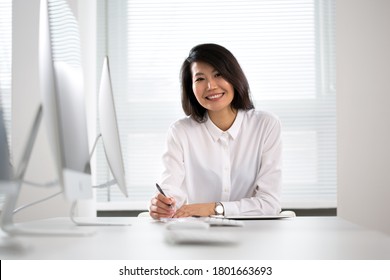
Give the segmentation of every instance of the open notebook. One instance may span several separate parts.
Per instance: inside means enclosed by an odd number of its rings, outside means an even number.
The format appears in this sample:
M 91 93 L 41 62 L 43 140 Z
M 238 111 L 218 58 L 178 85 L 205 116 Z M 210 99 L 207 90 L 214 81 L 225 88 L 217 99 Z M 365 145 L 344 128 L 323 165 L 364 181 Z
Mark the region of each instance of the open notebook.
M 291 218 L 296 216 L 294 211 L 283 211 L 278 215 L 258 215 L 244 216 L 240 215 L 236 216 L 212 216 L 214 217 L 218 217 L 227 219 L 240 220 L 265 220 L 276 219 Z

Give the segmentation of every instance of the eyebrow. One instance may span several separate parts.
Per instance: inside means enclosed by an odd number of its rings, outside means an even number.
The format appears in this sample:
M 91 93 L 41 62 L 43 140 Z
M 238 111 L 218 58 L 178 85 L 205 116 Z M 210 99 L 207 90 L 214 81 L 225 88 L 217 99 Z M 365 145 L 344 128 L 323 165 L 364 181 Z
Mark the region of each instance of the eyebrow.
M 194 76 L 198 76 L 205 75 L 205 74 L 201 72 L 198 72 L 193 75 Z
M 193 75 L 194 77 L 199 76 L 206 75 L 202 72 L 198 72 Z M 212 73 L 218 72 L 219 74 L 219 71 L 217 70 L 213 70 Z

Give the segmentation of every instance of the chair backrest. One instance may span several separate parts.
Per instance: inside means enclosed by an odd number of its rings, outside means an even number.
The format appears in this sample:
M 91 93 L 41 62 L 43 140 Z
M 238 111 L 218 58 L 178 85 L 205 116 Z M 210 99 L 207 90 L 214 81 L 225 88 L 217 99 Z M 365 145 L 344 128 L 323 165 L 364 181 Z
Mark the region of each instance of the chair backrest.
M 143 212 L 140 212 L 138 215 L 138 217 L 150 217 L 149 212 L 147 211 Z

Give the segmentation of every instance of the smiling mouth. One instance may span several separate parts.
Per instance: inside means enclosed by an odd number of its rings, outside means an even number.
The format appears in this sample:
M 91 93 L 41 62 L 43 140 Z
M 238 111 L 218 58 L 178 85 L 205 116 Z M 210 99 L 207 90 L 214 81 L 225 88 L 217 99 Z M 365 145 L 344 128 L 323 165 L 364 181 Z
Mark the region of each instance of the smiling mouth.
M 206 97 L 206 99 L 211 100 L 215 100 L 221 98 L 224 94 L 225 93 L 221 93 L 212 95 Z

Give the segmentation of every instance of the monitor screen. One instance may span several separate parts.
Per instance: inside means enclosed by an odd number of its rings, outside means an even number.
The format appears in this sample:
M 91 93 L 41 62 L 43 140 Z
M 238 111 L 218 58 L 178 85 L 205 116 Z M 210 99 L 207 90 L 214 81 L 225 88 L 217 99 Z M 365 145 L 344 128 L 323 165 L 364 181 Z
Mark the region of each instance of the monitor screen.
M 108 57 L 105 57 L 102 70 L 99 93 L 99 114 L 101 135 L 107 160 L 111 171 L 121 192 L 127 197 L 128 196 L 126 184 L 124 167 L 121 146 L 117 121 L 114 101 L 112 88 L 110 71 Z
M 65 33 L 71 38 L 79 36 L 78 31 L 74 34 L 68 33 L 67 29 L 75 30 L 77 24 L 73 15 L 70 10 L 57 19 L 54 15 L 49 17 L 50 11 L 50 1 L 45 0 L 41 2 L 39 54 L 40 81 L 43 106 L 43 115 L 52 152 L 58 171 L 59 181 L 64 190 L 65 196 L 70 200 L 92 198 L 90 158 L 85 105 L 84 82 L 81 62 L 77 63 L 77 56 L 81 53 L 79 43 L 76 39 L 69 47 L 77 46 L 77 50 L 66 55 L 62 53 L 58 54 L 58 50 L 66 49 L 66 43 L 58 39 L 58 31 Z M 99 108 L 100 128 L 104 149 L 109 166 L 116 183 L 123 194 L 127 197 L 127 192 L 124 167 L 111 82 L 108 57 L 104 61 L 99 90 Z M 70 57 L 68 60 L 63 58 Z
M 63 189 L 66 198 L 72 201 L 80 199 L 92 198 L 91 176 L 89 152 L 85 106 L 82 68 L 63 61 L 54 61 L 53 57 L 51 35 L 50 31 L 49 12 L 47 0 L 41 1 L 40 19 L 39 42 L 39 57 L 40 91 L 42 98 L 43 112 L 43 116 L 46 127 L 49 143 L 58 175 L 59 184 Z

